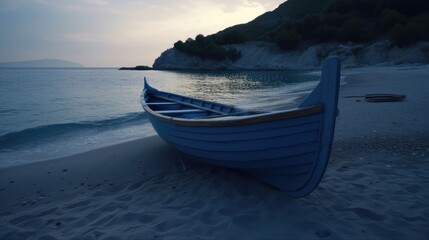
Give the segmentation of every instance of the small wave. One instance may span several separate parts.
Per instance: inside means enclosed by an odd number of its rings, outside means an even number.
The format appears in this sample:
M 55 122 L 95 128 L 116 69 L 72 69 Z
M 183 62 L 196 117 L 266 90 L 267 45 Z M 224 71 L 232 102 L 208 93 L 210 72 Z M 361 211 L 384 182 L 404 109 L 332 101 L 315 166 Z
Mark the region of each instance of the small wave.
M 74 123 L 64 123 L 40 126 L 10 133 L 0 136 L 0 151 L 7 151 L 16 147 L 30 143 L 37 143 L 46 142 L 50 140 L 57 139 L 58 137 L 81 132 L 82 131 L 100 131 L 123 127 L 145 123 L 149 120 L 144 112 L 137 112 L 135 113 L 130 113 L 126 115 L 107 119 L 91 121 L 85 121 Z
M 14 114 L 20 111 L 17 109 L 0 109 L 0 114 L 5 115 Z

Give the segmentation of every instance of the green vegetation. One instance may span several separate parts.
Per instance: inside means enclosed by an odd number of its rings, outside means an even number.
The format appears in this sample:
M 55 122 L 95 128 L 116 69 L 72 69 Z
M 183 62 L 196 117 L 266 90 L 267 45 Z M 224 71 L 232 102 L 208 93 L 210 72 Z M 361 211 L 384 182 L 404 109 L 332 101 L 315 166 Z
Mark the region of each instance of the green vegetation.
M 311 44 L 333 41 L 342 42 L 368 42 L 382 38 L 389 38 L 393 45 L 401 47 L 420 41 L 429 40 L 429 0 L 288 0 L 273 11 L 262 15 L 251 22 L 231 27 L 212 35 L 205 37 L 199 34 L 195 40 L 190 39 L 184 43 L 180 41 L 175 44 L 175 48 L 181 51 L 204 58 L 210 58 L 220 60 L 228 59 L 237 60 L 241 54 L 236 49 L 226 49 L 222 45 L 242 43 L 248 41 L 264 41 L 277 43 L 280 48 L 287 50 L 294 49 Z
M 245 40 L 243 36 L 237 32 L 230 32 L 225 34 L 219 35 L 213 35 L 205 37 L 201 34 L 196 36 L 195 40 L 189 39 L 185 42 L 179 41 L 174 44 L 174 48 L 178 50 L 189 54 L 198 56 L 204 59 L 209 59 L 222 60 L 229 59 L 235 61 L 241 57 L 241 53 L 234 48 L 226 48 L 221 45 L 230 44 L 236 44 L 243 43 Z
M 275 30 L 276 34 L 273 40 L 277 42 L 281 48 L 285 49 L 298 47 L 297 43 L 292 41 L 279 42 L 277 39 L 283 37 L 285 31 L 292 33 L 290 37 L 293 39 L 301 39 L 301 42 L 315 42 L 317 43 L 330 41 L 351 42 L 367 42 L 384 37 L 388 37 L 394 45 L 402 47 L 414 43 L 418 41 L 429 40 L 429 1 L 425 0 L 332 0 L 319 14 L 306 16 L 301 19 L 295 19 L 289 20 L 284 24 Z

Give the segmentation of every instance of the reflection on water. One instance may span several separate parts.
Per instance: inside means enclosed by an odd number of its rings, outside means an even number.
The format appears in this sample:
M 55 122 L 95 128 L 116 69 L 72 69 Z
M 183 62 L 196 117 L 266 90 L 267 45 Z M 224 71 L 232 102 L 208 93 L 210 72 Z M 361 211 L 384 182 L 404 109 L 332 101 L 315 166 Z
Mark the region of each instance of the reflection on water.
M 161 72 L 152 71 L 147 73 L 148 80 L 151 85 L 162 90 L 173 92 L 198 98 L 236 105 L 246 108 L 258 109 L 263 108 L 279 108 L 282 106 L 289 105 L 299 96 L 315 87 L 320 77 L 314 74 L 305 74 L 299 71 L 195 71 L 189 72 L 185 71 L 179 72 L 164 72 L 157 74 Z

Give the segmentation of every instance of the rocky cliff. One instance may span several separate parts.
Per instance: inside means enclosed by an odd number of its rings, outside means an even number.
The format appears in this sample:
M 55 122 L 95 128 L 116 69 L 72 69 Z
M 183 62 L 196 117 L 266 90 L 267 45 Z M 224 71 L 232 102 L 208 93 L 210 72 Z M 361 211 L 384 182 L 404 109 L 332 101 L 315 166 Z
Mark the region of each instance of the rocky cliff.
M 153 68 L 163 70 L 169 69 L 172 70 L 198 70 L 205 69 L 209 70 L 222 69 L 236 69 L 269 70 L 292 69 L 312 69 L 319 68 L 321 60 L 331 55 L 338 55 L 342 60 L 344 67 L 354 67 L 372 65 L 389 65 L 402 64 L 429 63 L 429 42 L 420 42 L 405 48 L 392 47 L 388 40 L 384 40 L 367 44 L 341 44 L 329 43 L 310 46 L 303 50 L 283 51 L 275 44 L 264 42 L 247 42 L 243 44 L 231 45 L 241 52 L 242 57 L 234 62 L 229 60 L 219 61 L 208 59 L 203 59 L 198 57 L 185 54 L 173 48 L 166 50 L 154 61 Z

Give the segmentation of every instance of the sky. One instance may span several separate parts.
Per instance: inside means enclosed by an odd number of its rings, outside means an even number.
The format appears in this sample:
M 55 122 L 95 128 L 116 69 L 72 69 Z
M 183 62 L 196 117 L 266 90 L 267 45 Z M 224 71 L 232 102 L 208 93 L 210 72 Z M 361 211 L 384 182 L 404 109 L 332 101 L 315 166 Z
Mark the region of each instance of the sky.
M 172 47 L 179 40 L 183 41 L 190 37 L 194 39 L 197 34 L 209 35 L 234 25 L 248 22 L 265 12 L 275 10 L 284 0 L 147 0 L 0 0 L 0 62 L 21 61 L 40 59 L 61 59 L 76 62 L 88 67 L 114 67 L 144 65 L 152 66 L 155 59 L 165 50 Z

